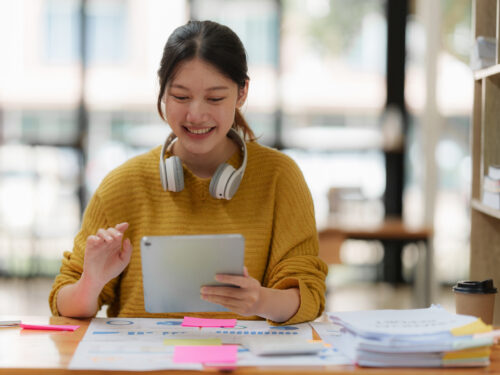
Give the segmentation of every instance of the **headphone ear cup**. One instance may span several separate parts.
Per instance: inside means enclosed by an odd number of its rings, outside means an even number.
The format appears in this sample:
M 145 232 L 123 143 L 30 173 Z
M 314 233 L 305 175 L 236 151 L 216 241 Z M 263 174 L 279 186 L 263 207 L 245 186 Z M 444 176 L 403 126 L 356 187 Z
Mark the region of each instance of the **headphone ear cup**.
M 227 194 L 229 190 L 227 185 L 235 171 L 234 167 L 226 163 L 223 163 L 217 168 L 210 182 L 209 191 L 212 197 L 218 199 L 231 199 L 232 197 Z
M 184 187 L 184 183 L 182 162 L 178 156 L 171 156 L 165 160 L 165 170 L 164 175 L 165 173 L 166 186 L 169 191 L 178 192 L 182 191 Z M 163 184 L 163 178 L 162 181 Z
M 230 179 L 227 184 L 225 194 L 226 195 L 226 199 L 232 199 L 238 189 L 242 179 L 242 175 L 238 173 L 233 173 L 232 177 Z

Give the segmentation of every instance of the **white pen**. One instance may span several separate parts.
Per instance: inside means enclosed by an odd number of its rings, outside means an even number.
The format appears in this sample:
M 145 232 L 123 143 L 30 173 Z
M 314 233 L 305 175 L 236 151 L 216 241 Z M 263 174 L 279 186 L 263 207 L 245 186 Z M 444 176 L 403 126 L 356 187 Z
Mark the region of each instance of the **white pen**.
M 16 326 L 21 324 L 21 322 L 20 320 L 2 321 L 0 319 L 0 327 L 7 327 Z

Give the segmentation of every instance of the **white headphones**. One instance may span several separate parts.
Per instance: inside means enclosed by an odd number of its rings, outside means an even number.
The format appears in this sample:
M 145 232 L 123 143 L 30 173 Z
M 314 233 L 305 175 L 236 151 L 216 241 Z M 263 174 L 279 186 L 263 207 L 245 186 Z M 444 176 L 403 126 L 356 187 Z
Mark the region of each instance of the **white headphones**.
M 225 199 L 229 200 L 233 197 L 237 190 L 243 177 L 245 171 L 247 160 L 247 151 L 245 142 L 235 129 L 231 128 L 228 133 L 227 136 L 236 142 L 243 154 L 243 160 L 241 166 L 237 169 L 226 163 L 219 165 L 211 179 L 209 189 L 211 196 L 217 199 Z M 179 192 L 183 190 L 184 186 L 183 168 L 181 160 L 178 156 L 172 156 L 165 159 L 165 153 L 173 144 L 177 138 L 172 132 L 167 138 L 162 148 L 159 165 L 161 181 L 164 191 Z

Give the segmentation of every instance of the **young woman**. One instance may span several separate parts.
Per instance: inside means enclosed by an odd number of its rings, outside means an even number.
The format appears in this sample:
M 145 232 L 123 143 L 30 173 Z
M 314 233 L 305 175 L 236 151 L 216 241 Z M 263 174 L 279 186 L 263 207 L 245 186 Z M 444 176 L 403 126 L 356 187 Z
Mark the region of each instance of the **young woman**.
M 142 155 L 133 158 L 114 170 L 104 179 L 87 206 L 80 231 L 75 238 L 73 251 L 64 253 L 60 274 L 55 279 L 49 298 L 52 314 L 76 317 L 92 317 L 104 305 L 108 305 L 107 316 L 183 318 L 184 313 L 152 314 L 145 312 L 140 254 L 140 241 L 143 236 L 238 233 L 245 237 L 245 276 L 217 275 L 217 280 L 240 287 L 202 287 L 199 298 L 227 307 L 231 312 L 196 314 L 201 316 L 255 319 L 266 318 L 272 323 L 291 324 L 315 319 L 324 310 L 326 266 L 318 257 L 318 242 L 311 196 L 300 170 L 290 158 L 275 150 L 259 145 L 239 110 L 247 96 L 249 85 L 245 50 L 237 35 L 227 27 L 211 21 L 191 21 L 175 30 L 167 41 L 158 73 L 160 86 L 157 105 L 160 115 L 173 130 L 164 148 L 157 147 Z M 243 153 L 239 144 L 247 145 Z

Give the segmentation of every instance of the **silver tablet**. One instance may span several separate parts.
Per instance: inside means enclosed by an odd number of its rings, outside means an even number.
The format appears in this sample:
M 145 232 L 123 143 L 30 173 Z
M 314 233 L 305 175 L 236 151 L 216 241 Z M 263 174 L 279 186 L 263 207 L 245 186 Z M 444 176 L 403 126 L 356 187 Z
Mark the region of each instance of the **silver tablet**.
M 151 236 L 143 237 L 141 241 L 141 252 L 144 298 L 145 310 L 151 313 L 217 311 L 229 311 L 222 306 L 205 301 L 200 298 L 200 288 L 204 285 L 223 285 L 214 280 L 217 273 L 242 275 L 244 266 L 244 237 L 239 234 L 220 234 L 215 235 L 158 236 Z

